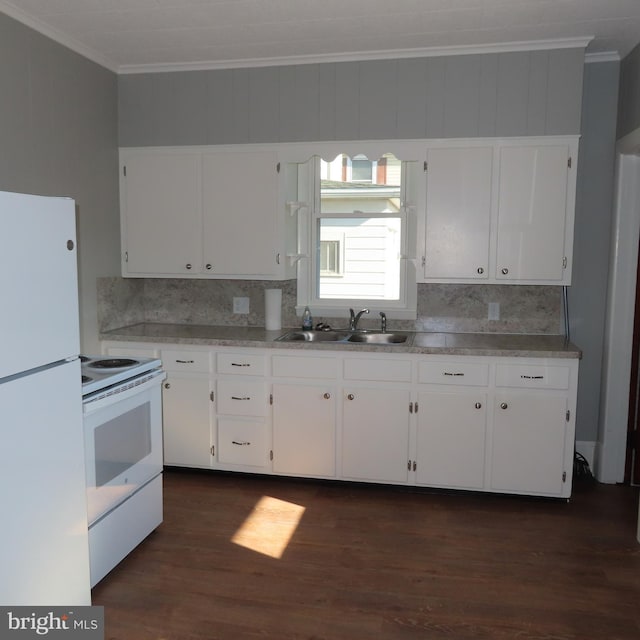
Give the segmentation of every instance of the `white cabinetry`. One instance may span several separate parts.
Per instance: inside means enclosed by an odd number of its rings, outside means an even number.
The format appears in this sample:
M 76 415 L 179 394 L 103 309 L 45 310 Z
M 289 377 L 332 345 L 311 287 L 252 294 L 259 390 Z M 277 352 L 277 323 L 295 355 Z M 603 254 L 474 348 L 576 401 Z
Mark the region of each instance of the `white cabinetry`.
M 268 400 L 267 383 L 264 377 L 265 369 L 265 355 L 246 351 L 220 351 L 215 354 L 217 379 L 216 386 L 215 405 L 217 429 L 217 446 L 216 459 L 218 468 L 254 471 L 252 472 L 269 470 L 271 441 L 270 424 L 268 417 Z
M 373 356 L 365 358 L 346 357 L 343 363 L 342 416 L 342 476 L 348 479 L 395 483 L 407 483 L 409 471 L 409 440 L 412 364 L 411 359 Z
M 212 444 L 211 419 L 212 396 L 209 357 L 208 350 L 161 349 L 161 357 L 167 376 L 162 388 L 163 419 L 164 463 L 171 466 L 210 467 L 212 463 L 211 448 Z
M 487 408 L 490 364 L 486 362 L 470 362 L 468 358 L 452 358 L 444 360 L 433 359 L 420 361 L 418 365 L 418 377 L 419 389 L 416 410 L 416 483 L 423 485 L 480 490 L 484 487 L 486 458 Z
M 578 367 L 578 359 L 456 356 L 301 350 L 137 344 L 105 343 L 106 353 L 160 353 L 168 375 L 163 392 L 165 463 L 170 465 L 323 478 L 569 498 L 571 494 Z
M 543 138 L 492 140 L 458 142 L 427 150 L 427 180 L 422 252 L 423 271 L 418 280 L 426 282 L 541 284 L 571 284 L 571 275 L 577 158 L 577 138 L 547 137 Z
M 576 173 L 570 167 L 576 160 L 567 144 L 532 145 L 504 146 L 500 148 L 497 236 L 497 258 L 495 276 L 497 280 L 532 281 L 551 284 L 559 283 L 570 284 L 574 201 L 569 198 L 570 177 Z
M 122 149 L 120 153 L 121 222 L 122 234 L 122 271 L 124 276 L 281 279 L 293 275 L 285 259 L 285 226 L 294 222 L 285 210 L 284 196 L 280 197 L 282 181 L 279 177 L 277 149 L 244 145 L 240 147 L 194 147 Z
M 425 239 L 425 257 L 424 274 L 427 279 L 455 278 L 485 280 L 489 277 L 489 260 L 493 152 L 492 147 L 452 147 L 428 149 Z
M 274 380 L 272 389 L 273 405 L 273 472 L 281 474 L 324 477 L 335 477 L 336 467 L 336 380 L 338 372 L 337 362 L 334 357 L 303 355 L 273 355 L 272 360 L 272 373 Z
M 171 151 L 137 152 L 132 150 L 122 154 L 120 188 L 121 200 L 122 268 L 124 276 L 130 275 L 147 276 L 161 274 L 170 276 L 187 275 L 202 272 L 202 212 L 199 161 L 197 154 Z
M 493 410 L 493 422 L 490 489 L 495 491 L 567 497 L 566 487 L 571 483 L 575 425 L 575 393 L 577 368 L 550 363 L 542 364 L 530 361 L 516 364 L 497 364 L 496 387 Z

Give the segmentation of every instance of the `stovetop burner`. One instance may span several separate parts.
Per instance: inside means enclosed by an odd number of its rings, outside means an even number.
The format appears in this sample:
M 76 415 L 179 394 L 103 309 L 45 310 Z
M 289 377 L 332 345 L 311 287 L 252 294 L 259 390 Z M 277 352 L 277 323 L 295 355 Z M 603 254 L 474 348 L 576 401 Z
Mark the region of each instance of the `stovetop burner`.
M 81 364 L 83 397 L 87 397 L 107 387 L 122 383 L 145 374 L 153 370 L 161 368 L 161 360 L 157 358 L 139 356 L 129 357 L 94 355 L 80 355 Z
M 104 359 L 100 359 L 91 361 L 88 366 L 92 368 L 103 369 L 112 369 L 126 367 L 130 367 L 139 364 L 138 360 L 127 358 L 108 358 Z

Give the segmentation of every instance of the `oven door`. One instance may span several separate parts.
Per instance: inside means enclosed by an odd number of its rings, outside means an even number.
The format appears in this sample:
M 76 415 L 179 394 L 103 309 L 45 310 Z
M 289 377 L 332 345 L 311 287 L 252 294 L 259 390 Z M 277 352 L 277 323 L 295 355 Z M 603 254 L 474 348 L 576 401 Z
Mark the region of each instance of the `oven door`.
M 83 403 L 88 518 L 90 526 L 133 494 L 161 472 L 163 463 L 162 446 L 162 409 L 160 384 L 167 374 L 159 372 L 157 376 L 139 385 L 99 399 Z

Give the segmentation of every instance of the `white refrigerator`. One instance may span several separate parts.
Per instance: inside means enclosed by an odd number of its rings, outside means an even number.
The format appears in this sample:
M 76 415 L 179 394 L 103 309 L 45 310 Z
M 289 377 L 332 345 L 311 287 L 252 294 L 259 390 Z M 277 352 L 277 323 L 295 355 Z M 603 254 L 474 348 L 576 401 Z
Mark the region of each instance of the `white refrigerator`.
M 91 604 L 82 414 L 82 390 L 79 354 L 79 324 L 75 204 L 73 200 L 0 192 L 0 514 L 0 606 L 30 605 L 59 606 Z

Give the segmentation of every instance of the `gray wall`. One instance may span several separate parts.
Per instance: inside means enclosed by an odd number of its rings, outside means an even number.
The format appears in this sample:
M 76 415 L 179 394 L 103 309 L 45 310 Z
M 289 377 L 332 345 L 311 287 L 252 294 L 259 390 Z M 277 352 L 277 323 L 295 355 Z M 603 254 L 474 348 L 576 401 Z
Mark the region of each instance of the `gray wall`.
M 98 350 L 96 277 L 119 274 L 118 160 L 117 155 L 117 82 L 116 75 L 0 13 L 0 190 L 74 197 L 77 203 L 77 213 L 82 347 L 86 352 Z
M 585 64 L 582 112 L 582 134 L 579 156 L 572 286 L 568 289 L 571 339 L 584 350 L 580 367 L 577 418 L 578 440 L 597 441 L 608 274 L 613 195 L 618 87 L 620 62 Z
M 223 144 L 362 139 L 460 137 L 571 134 L 579 134 L 584 54 L 582 49 L 559 50 L 306 65 L 244 69 L 125 75 L 119 77 L 119 146 Z
M 618 114 L 617 136 L 618 140 L 639 127 L 640 127 L 640 45 L 638 45 L 622 61 L 620 67 L 620 84 Z

